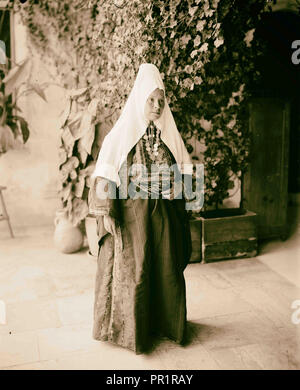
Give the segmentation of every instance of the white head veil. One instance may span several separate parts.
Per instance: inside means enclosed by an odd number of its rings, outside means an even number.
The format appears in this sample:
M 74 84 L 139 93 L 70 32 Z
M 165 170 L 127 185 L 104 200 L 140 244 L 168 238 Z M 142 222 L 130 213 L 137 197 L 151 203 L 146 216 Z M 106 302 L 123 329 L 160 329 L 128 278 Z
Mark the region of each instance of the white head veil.
M 128 154 L 146 131 L 148 124 L 144 114 L 144 110 L 146 102 L 150 94 L 157 88 L 165 90 L 159 71 L 155 65 L 149 63 L 145 63 L 140 65 L 138 73 L 133 87 L 126 103 L 119 118 L 112 129 L 105 137 L 100 151 L 92 178 L 99 176 L 106 178 L 120 185 L 119 171 Z M 192 162 L 179 132 L 168 104 L 165 98 L 165 106 L 161 116 L 158 120 L 154 121 L 155 125 L 161 130 L 161 139 L 168 147 L 172 153 L 180 169 L 181 173 L 186 174 L 192 174 L 193 168 Z

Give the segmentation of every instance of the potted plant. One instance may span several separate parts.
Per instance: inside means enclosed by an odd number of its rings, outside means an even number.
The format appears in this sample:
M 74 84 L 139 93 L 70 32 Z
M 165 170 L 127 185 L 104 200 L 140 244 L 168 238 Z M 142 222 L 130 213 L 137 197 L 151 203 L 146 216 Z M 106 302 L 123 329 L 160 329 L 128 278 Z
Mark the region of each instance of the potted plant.
M 225 208 L 223 205 L 224 200 L 229 198 L 229 190 L 238 184 L 238 189 L 242 188 L 242 178 L 234 181 L 223 181 L 223 187 L 221 180 L 217 186 L 210 180 L 204 178 L 204 184 L 206 181 L 206 190 L 204 185 L 204 197 L 206 201 L 201 211 L 191 212 L 190 221 L 193 251 L 189 262 L 201 262 L 206 263 L 221 260 L 239 258 L 254 257 L 257 253 L 257 237 L 256 214 L 248 210 L 243 207 L 243 195 L 241 192 L 241 199 L 238 207 L 232 208 Z M 239 164 L 238 168 L 246 172 L 247 164 L 244 160 L 243 164 Z M 226 171 L 223 167 L 218 173 L 223 176 Z M 213 187 L 209 192 L 209 187 L 212 183 Z M 207 173 L 207 162 L 205 166 Z M 226 194 L 224 195 L 224 189 Z
M 241 208 L 226 208 L 215 210 L 202 211 L 191 216 L 190 223 L 193 249 L 190 262 L 201 262 L 206 263 L 221 260 L 239 258 L 247 258 L 256 256 L 257 252 L 257 234 L 256 213 Z
M 226 209 L 210 211 L 201 213 L 201 229 L 202 233 L 201 248 L 201 256 L 202 262 L 208 263 L 209 262 L 227 259 L 254 257 L 257 253 L 257 236 L 256 213 L 240 208 Z
M 33 92 L 37 93 L 42 99 L 46 101 L 45 94 L 40 86 L 32 84 L 26 80 L 29 74 L 29 69 L 30 63 L 28 59 L 19 64 L 15 64 L 12 68 L 9 68 L 10 59 L 6 57 L 6 64 L 0 64 L 0 155 L 5 153 L 9 150 L 17 147 L 21 144 L 26 143 L 29 137 L 30 133 L 27 121 L 25 119 L 21 114 L 21 110 L 17 104 L 17 99 L 26 94 Z M 27 87 L 22 89 L 23 86 Z
M 248 164 L 248 153 L 249 145 L 246 143 L 243 148 L 236 150 L 236 161 L 235 165 L 232 164 L 230 148 L 221 150 L 217 142 L 210 142 L 209 147 L 205 147 L 203 155 L 204 167 L 204 203 L 203 208 L 199 211 L 191 213 L 190 223 L 193 243 L 193 251 L 190 262 L 209 262 L 228 259 L 248 257 L 254 257 L 257 253 L 257 237 L 256 214 L 244 208 L 243 205 L 242 183 L 243 175 L 247 170 Z M 239 189 L 241 189 L 239 207 L 231 208 L 224 207 L 224 201 L 236 194 Z M 210 123 L 205 123 L 206 130 L 210 132 L 209 139 L 217 137 L 220 130 L 216 128 Z M 231 133 L 231 128 L 226 128 L 223 126 L 224 131 L 222 132 L 228 143 L 232 137 L 232 144 L 236 135 Z M 233 194 L 230 195 L 230 189 L 235 189 Z M 227 167 L 231 165 L 232 169 L 228 171 Z M 248 135 L 245 129 L 243 134 Z M 212 158 L 212 156 L 217 156 L 217 158 Z
M 57 220 L 63 211 L 63 216 L 61 224 L 64 224 L 65 229 L 55 233 L 55 241 L 57 246 L 61 251 L 71 253 L 79 250 L 82 246 L 85 229 L 82 224 L 85 219 L 89 219 L 86 223 L 86 229 L 88 240 L 92 240 L 90 224 L 96 221 L 90 221 L 87 199 L 90 182 L 90 176 L 95 166 L 92 150 L 93 144 L 95 140 L 96 126 L 94 120 L 98 103 L 98 99 L 93 99 L 89 102 L 89 88 L 68 91 L 67 106 L 62 113 L 61 140 L 61 144 L 59 150 L 59 167 L 61 179 L 61 185 L 59 191 L 62 206 L 62 210 L 58 210 L 57 215 Z M 67 236 L 68 240 L 59 239 L 62 236 Z M 94 246 L 91 241 L 91 248 Z

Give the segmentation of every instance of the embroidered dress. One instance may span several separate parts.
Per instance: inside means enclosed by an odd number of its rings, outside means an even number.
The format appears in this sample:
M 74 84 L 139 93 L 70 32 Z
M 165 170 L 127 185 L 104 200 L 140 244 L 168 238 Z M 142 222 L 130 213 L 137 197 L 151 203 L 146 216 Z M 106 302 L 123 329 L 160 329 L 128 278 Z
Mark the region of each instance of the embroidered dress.
M 158 68 L 154 64 L 144 63 L 140 66 L 131 91 L 117 121 L 103 140 L 92 177 L 93 183 L 89 195 L 90 210 L 97 218 L 99 245 L 95 291 L 94 322 L 93 335 L 96 340 L 106 340 L 140 353 L 147 350 L 153 337 L 164 335 L 179 343 L 183 341 L 186 321 L 186 309 L 185 282 L 183 272 L 189 260 L 191 249 L 190 229 L 184 200 L 177 197 L 178 181 L 172 179 L 171 189 L 166 188 L 168 169 L 171 163 L 175 161 L 181 174 L 192 176 L 193 164 L 178 129 L 166 98 L 164 84 Z M 110 215 L 115 222 L 116 229 L 112 235 L 104 228 L 103 215 Z M 143 164 L 147 169 L 142 175 L 138 172 L 122 176 L 128 168 L 137 169 L 137 163 Z M 116 191 L 116 197 L 102 198 L 99 194 L 99 188 L 107 186 L 112 195 Z M 155 170 L 148 171 L 150 159 L 156 167 L 166 165 L 163 169 L 161 179 Z M 145 137 L 150 122 L 149 130 L 156 137 Z M 123 184 L 128 188 L 124 197 Z M 151 128 L 153 122 L 157 128 Z M 136 196 L 131 197 L 131 190 Z
M 174 171 L 169 169 L 169 167 L 173 166 L 177 163 L 168 148 L 160 138 L 160 136 L 155 137 L 157 148 L 155 157 L 152 152 L 147 151 L 147 146 L 149 143 L 147 140 L 150 134 L 148 126 L 144 137 L 136 144 L 133 153 L 132 163 L 142 168 L 136 175 L 132 175 L 131 181 L 138 190 L 147 197 L 162 197 L 161 193 L 163 189 L 170 189 L 169 197 L 173 195 L 174 187 Z M 152 125 L 155 130 L 159 133 L 159 132 L 154 125 Z
M 89 194 L 90 212 L 97 217 L 99 247 L 95 285 L 94 320 L 93 337 L 98 340 L 109 341 L 139 353 L 145 352 L 151 345 L 154 338 L 159 335 L 166 336 L 178 343 L 183 343 L 186 324 L 186 292 L 183 272 L 189 260 L 191 252 L 191 242 L 189 222 L 184 199 L 167 199 L 162 196 L 163 179 L 154 187 L 159 198 L 115 199 L 98 199 L 96 192 L 97 184 L 105 182 L 109 185 L 109 180 L 98 176 Z M 144 164 L 148 169 L 153 162 L 147 152 L 145 139 L 141 138 L 127 156 L 127 167 L 137 164 Z M 156 164 L 174 165 L 175 160 L 167 146 L 161 141 L 158 150 Z M 153 178 L 149 168 L 147 174 L 137 180 L 137 176 L 128 177 L 128 183 L 143 191 L 149 191 L 149 184 Z M 106 231 L 103 224 L 103 215 L 109 215 L 115 219 L 118 228 L 115 236 Z M 175 186 L 171 185 L 171 193 Z

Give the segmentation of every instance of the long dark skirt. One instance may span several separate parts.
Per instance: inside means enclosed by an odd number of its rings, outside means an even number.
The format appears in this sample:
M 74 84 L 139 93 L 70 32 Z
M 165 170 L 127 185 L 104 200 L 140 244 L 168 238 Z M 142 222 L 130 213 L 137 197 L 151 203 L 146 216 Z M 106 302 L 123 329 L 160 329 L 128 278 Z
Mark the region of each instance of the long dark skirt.
M 189 260 L 191 252 L 191 240 L 189 223 L 184 200 L 151 199 L 119 200 L 123 217 L 121 227 L 123 243 L 123 249 L 121 261 L 117 262 L 114 253 L 114 237 L 108 233 L 100 238 L 95 287 L 94 320 L 93 337 L 98 340 L 109 341 L 139 353 L 145 352 L 151 345 L 152 339 L 158 335 L 166 336 L 178 343 L 182 343 L 185 335 L 186 321 L 186 296 L 185 281 L 183 272 Z

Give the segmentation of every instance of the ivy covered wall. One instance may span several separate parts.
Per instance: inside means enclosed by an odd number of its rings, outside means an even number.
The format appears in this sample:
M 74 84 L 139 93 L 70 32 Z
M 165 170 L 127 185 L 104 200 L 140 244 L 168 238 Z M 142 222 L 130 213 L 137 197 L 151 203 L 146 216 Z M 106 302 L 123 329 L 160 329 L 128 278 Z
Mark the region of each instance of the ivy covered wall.
M 52 80 L 69 89 L 87 87 L 86 104 L 96 97 L 99 101 L 95 121 L 103 133 L 107 132 L 116 120 L 131 88 L 140 62 L 151 62 L 158 66 L 164 79 L 168 100 L 178 126 L 191 153 L 193 153 L 189 140 L 196 137 L 201 144 L 204 155 L 205 169 L 205 207 L 218 207 L 227 196 L 235 178 L 240 179 L 247 167 L 249 144 L 247 108 L 251 83 L 259 76 L 255 70 L 254 61 L 263 52 L 263 43 L 255 39 L 255 28 L 262 12 L 268 11 L 268 2 L 264 0 L 193 0 L 171 0 L 167 2 L 160 0 L 104 1 L 99 0 L 51 1 L 28 2 L 21 7 L 23 22 L 27 27 L 34 55 L 40 55 L 46 67 L 52 65 L 56 71 Z M 84 165 L 80 163 L 76 169 L 79 177 L 82 170 L 93 164 L 98 151 L 98 137 L 94 138 L 93 152 Z

